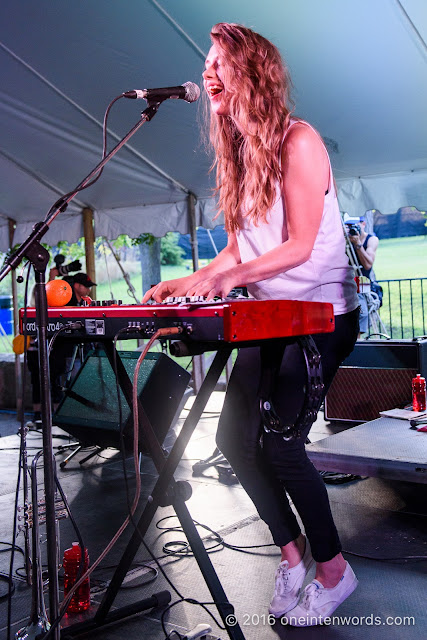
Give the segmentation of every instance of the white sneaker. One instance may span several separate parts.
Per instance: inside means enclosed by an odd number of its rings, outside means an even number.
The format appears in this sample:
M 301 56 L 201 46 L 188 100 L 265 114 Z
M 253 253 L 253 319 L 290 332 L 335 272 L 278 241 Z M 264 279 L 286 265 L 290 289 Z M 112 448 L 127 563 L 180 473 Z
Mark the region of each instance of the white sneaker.
M 318 580 L 314 579 L 305 589 L 300 603 L 291 611 L 287 617 L 288 624 L 295 626 L 310 626 L 320 624 L 335 611 L 338 606 L 354 591 L 358 583 L 358 581 L 353 571 L 348 562 L 347 563 L 344 573 L 339 582 L 334 588 L 325 588 Z
M 311 554 L 310 544 L 307 538 L 303 557 L 299 564 L 289 569 L 289 564 L 286 560 L 280 563 L 276 571 L 275 578 L 275 592 L 269 608 L 269 613 L 278 618 L 282 616 L 295 607 L 298 601 L 304 579 L 309 569 L 312 565 L 314 561 Z

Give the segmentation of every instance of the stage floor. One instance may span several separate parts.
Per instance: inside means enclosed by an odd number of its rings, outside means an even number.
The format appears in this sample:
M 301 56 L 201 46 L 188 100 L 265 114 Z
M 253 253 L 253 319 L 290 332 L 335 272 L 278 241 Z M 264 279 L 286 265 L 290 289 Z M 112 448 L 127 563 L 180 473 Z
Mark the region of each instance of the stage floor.
M 213 454 L 216 423 L 224 394 L 216 391 L 211 398 L 174 477 L 191 481 L 193 494 L 187 503 L 192 518 L 218 533 L 228 545 L 216 546 L 208 530 L 198 527 L 207 547 L 213 547 L 210 556 L 229 600 L 233 604 L 245 638 L 251 640 L 297 637 L 308 639 L 350 640 L 355 639 L 413 640 L 427 638 L 427 619 L 425 607 L 425 592 L 427 561 L 427 506 L 425 485 L 402 481 L 366 477 L 344 484 L 327 486 L 333 512 L 341 537 L 345 556 L 350 562 L 359 580 L 359 586 L 334 614 L 341 617 L 329 626 L 297 629 L 285 626 L 279 622 L 269 625 L 268 610 L 279 553 L 271 544 L 270 534 L 240 485 L 227 485 L 220 483 L 215 468 L 208 468 L 202 477 L 192 478 L 192 464 Z M 115 450 L 107 450 L 81 467 L 78 461 L 86 454 L 80 453 L 58 474 L 93 562 L 126 517 L 126 499 L 121 458 Z M 194 559 L 189 553 L 180 557 L 165 554 L 164 544 L 177 542 L 174 548 L 181 547 L 183 533 L 172 528 L 178 523 L 171 507 L 159 509 L 145 539 L 181 597 L 209 603 L 211 598 Z M 0 503 L 0 542 L 11 542 L 19 441 L 16 431 L 19 426 L 13 415 L 0 414 Z M 138 563 L 117 596 L 115 606 L 119 607 L 140 600 L 165 589 L 172 591 L 172 603 L 180 599 L 161 574 L 152 581 L 157 565 L 142 545 L 136 557 Z M 87 637 L 107 640 L 123 640 L 130 637 L 160 640 L 165 638 L 160 622 L 161 611 L 153 610 L 91 634 Z M 184 637 L 187 631 L 200 623 L 212 624 L 212 636 L 227 640 L 227 634 L 219 628 L 202 607 L 181 601 L 165 614 L 166 628 L 172 639 Z M 125 532 L 91 580 L 91 614 L 101 599 L 106 585 L 131 533 Z M 12 603 L 12 632 L 26 625 L 30 616 L 31 589 L 16 579 Z M 310 434 L 311 442 L 319 441 L 349 427 L 327 424 L 320 415 Z M 152 462 L 144 456 L 141 467 L 143 499 L 149 495 L 157 477 Z M 59 525 L 61 554 L 75 539 L 70 520 L 62 520 Z M 6 637 L 7 600 L 0 601 L 0 638 Z M 28 438 L 29 456 L 33 455 L 41 446 L 41 435 L 31 431 Z M 6 574 L 9 569 L 9 553 L 1 553 L 0 570 Z M 132 493 L 134 476 L 131 461 L 127 460 L 127 469 Z M 63 433 L 55 429 L 54 445 L 64 444 Z M 22 556 L 17 553 L 14 570 L 22 566 Z M 70 615 L 63 624 L 73 624 L 78 619 Z M 183 413 L 184 418 L 194 398 L 190 398 Z M 61 461 L 67 454 L 58 452 L 56 460 Z M 1 594 L 5 593 L 7 585 L 1 581 Z M 22 533 L 15 542 L 22 547 Z M 209 608 L 218 620 L 216 608 Z
M 398 419 L 387 417 L 381 417 L 375 420 L 361 424 L 331 437 L 311 443 L 307 449 L 310 458 L 316 468 L 339 472 L 427 484 L 427 434 L 411 427 L 409 420 Z

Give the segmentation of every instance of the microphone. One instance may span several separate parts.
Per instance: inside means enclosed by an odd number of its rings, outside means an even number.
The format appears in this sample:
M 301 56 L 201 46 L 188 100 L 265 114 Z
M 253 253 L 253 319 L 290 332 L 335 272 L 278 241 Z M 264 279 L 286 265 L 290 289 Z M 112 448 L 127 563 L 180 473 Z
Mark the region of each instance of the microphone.
M 182 85 L 171 87 L 135 90 L 124 92 L 122 95 L 127 98 L 134 99 L 145 99 L 148 101 L 162 101 L 168 99 L 183 99 L 190 103 L 196 101 L 200 96 L 200 88 L 194 82 L 187 82 Z

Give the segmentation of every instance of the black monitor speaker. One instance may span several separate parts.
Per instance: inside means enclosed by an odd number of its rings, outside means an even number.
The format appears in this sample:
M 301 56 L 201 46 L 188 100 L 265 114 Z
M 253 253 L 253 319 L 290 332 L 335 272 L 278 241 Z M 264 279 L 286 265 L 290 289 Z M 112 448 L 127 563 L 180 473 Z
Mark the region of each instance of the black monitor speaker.
M 427 340 L 423 338 L 411 340 L 362 340 L 357 342 L 353 351 L 339 369 L 325 398 L 325 418 L 332 421 L 365 422 L 377 419 L 380 411 L 404 407 L 412 402 L 412 378 L 418 373 L 427 376 Z
M 85 445 L 120 448 L 120 415 L 117 390 L 116 375 L 104 351 L 97 350 L 89 353 L 77 375 L 72 382 L 53 417 L 53 422 Z M 160 443 L 162 443 L 178 411 L 190 378 L 190 374 L 164 353 L 148 353 L 140 366 L 138 380 L 138 397 Z M 121 389 L 119 391 L 124 444 L 127 451 L 133 448 L 133 415 Z M 132 351 L 118 351 L 119 356 L 128 376 L 132 382 L 136 364 L 140 353 Z M 139 442 L 143 443 L 143 434 L 139 433 Z M 145 450 L 143 444 L 140 449 Z

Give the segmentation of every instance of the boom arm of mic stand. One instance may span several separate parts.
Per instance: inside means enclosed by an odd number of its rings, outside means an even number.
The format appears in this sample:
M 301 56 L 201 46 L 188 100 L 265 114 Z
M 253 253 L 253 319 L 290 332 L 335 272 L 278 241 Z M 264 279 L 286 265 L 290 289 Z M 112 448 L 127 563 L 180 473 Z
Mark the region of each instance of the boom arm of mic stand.
M 142 113 L 141 118 L 124 137 L 101 161 L 73 191 L 69 193 L 67 197 L 60 200 L 60 206 L 54 205 L 52 209 L 47 215 L 45 220 L 34 225 L 32 233 L 10 257 L 5 261 L 5 265 L 0 271 L 0 283 L 12 269 L 16 269 L 24 257 L 30 260 L 36 270 L 45 269 L 49 258 L 49 254 L 47 254 L 47 261 L 43 267 L 43 263 L 46 258 L 46 251 L 40 243 L 40 239 L 46 234 L 50 225 L 60 212 L 65 211 L 69 203 L 85 185 L 87 185 L 92 179 L 108 162 L 128 141 L 144 123 L 150 121 L 157 112 L 162 101 L 150 103 Z
M 51 622 L 56 621 L 59 614 L 59 590 L 57 568 L 57 548 L 55 514 L 55 480 L 52 435 L 52 410 L 51 406 L 49 364 L 47 335 L 48 311 L 45 284 L 45 272 L 49 259 L 49 252 L 41 245 L 40 241 L 47 231 L 49 226 L 60 212 L 65 210 L 68 204 L 75 196 L 106 164 L 144 123 L 152 119 L 156 113 L 161 102 L 153 102 L 141 113 L 141 118 L 119 143 L 102 160 L 81 183 L 77 186 L 75 190 L 59 201 L 59 206 L 54 205 L 44 221 L 36 223 L 31 234 L 7 260 L 5 265 L 0 272 L 0 282 L 12 269 L 16 269 L 24 257 L 28 259 L 34 267 L 36 283 L 35 290 L 36 319 L 38 343 L 38 353 L 40 376 L 41 409 L 43 432 L 44 480 L 46 512 L 47 559 L 49 583 L 49 614 Z M 49 633 L 54 640 L 60 640 L 60 628 L 58 623 Z

